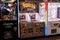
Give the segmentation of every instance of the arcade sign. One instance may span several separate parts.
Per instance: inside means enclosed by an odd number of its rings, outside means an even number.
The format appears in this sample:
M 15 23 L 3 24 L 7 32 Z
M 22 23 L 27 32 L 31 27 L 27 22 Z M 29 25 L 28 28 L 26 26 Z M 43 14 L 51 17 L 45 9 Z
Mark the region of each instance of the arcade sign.
M 33 3 L 25 2 L 21 2 L 22 7 L 25 8 L 35 8 L 35 4 Z

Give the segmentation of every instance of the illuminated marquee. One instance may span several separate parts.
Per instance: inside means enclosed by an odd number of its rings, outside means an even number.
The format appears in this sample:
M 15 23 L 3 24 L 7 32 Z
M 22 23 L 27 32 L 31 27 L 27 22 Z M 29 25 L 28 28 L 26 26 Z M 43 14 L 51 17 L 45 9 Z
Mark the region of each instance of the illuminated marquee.
M 24 7 L 22 8 L 35 8 L 35 4 L 34 3 L 23 2 L 20 4 Z

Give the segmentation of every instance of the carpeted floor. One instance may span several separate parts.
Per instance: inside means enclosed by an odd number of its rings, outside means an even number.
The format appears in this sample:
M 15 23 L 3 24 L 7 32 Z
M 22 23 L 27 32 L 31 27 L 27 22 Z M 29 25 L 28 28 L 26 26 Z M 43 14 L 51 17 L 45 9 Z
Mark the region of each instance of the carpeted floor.
M 22 39 L 25 40 L 60 40 L 60 35 L 56 36 L 54 36 L 42 38 L 36 38 L 26 39 Z

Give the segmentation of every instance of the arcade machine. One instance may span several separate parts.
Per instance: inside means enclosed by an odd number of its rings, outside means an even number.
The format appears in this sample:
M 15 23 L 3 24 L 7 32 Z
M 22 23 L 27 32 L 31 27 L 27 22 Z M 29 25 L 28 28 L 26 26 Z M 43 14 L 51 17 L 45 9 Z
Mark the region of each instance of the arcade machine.
M 1 14 L 0 12 L 1 16 L 2 17 L 0 17 L 3 29 L 4 33 L 3 31 L 4 38 L 3 36 L 4 40 L 7 39 L 7 40 L 12 39 L 16 39 L 17 37 L 17 28 L 18 24 L 17 17 L 17 13 L 16 8 L 17 4 L 16 0 L 2 0 L 1 4 L 0 2 L 0 6 Z
M 60 0 L 49 0 L 45 3 L 46 2 L 41 3 L 43 2 L 40 3 L 39 1 L 39 12 L 40 20 L 39 18 L 40 22 L 45 22 L 45 29 L 44 27 L 45 31 L 44 29 L 45 33 L 45 36 L 54 35 L 60 34 L 60 30 L 59 32 L 60 28 L 59 29 L 60 23 L 59 14 L 60 4 L 59 6 L 60 2 L 59 4 Z M 47 14 L 46 12 L 47 10 Z M 31 2 L 31 1 L 30 0 L 30 2 Z
M 44 36 L 44 29 L 45 25 L 44 18 L 43 19 L 39 17 L 42 15 L 39 15 L 39 6 L 37 2 L 20 2 L 20 12 L 19 10 L 20 14 L 20 18 L 19 16 L 20 24 L 19 25 L 21 26 L 19 26 L 21 30 L 20 29 L 21 33 L 21 38 L 28 38 L 33 37 Z M 26 34 L 27 34 L 27 35 L 26 36 Z
M 45 26 L 45 35 L 47 36 L 51 35 L 55 35 L 60 34 L 60 30 L 59 32 L 60 28 L 60 20 L 59 15 L 60 17 L 59 11 L 60 7 L 60 3 L 58 1 L 56 2 L 48 2 L 48 15 L 47 13 L 48 17 L 48 22 L 47 20 L 48 24 L 46 28 Z

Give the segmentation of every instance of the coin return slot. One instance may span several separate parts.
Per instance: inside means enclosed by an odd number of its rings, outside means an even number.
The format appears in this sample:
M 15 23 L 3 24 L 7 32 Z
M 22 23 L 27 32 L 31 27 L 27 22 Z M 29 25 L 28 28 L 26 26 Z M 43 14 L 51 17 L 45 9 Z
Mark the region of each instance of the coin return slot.
M 51 33 L 56 33 L 57 31 L 57 29 L 51 29 Z
M 28 30 L 29 33 L 32 33 L 33 31 L 32 27 L 31 29 L 30 27 Z

